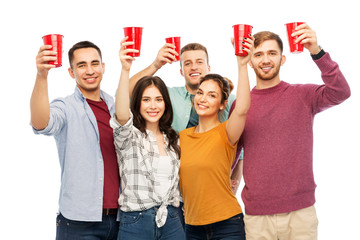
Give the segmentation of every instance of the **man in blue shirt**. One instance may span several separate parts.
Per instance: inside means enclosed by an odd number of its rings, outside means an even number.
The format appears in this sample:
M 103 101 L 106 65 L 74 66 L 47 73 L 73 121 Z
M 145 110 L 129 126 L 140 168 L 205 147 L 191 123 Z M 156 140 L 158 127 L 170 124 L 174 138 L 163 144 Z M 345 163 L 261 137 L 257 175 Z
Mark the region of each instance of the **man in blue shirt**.
M 48 94 L 48 74 L 50 69 L 56 67 L 47 63 L 55 59 L 56 52 L 50 51 L 51 46 L 45 45 L 41 47 L 36 58 L 37 74 L 30 104 L 31 112 L 31 124 L 35 133 L 54 136 L 57 146 L 61 170 L 61 185 L 59 201 L 59 213 L 57 217 L 57 239 L 83 239 L 85 235 L 89 239 L 110 239 L 116 239 L 118 231 L 117 212 L 120 180 L 113 140 L 112 129 L 109 124 L 110 117 L 114 112 L 114 99 L 100 89 L 100 85 L 106 65 L 102 62 L 101 52 L 99 48 L 91 42 L 85 41 L 76 44 L 69 51 L 69 58 L 70 66 L 68 70 L 70 75 L 76 82 L 75 92 L 67 97 L 55 99 L 50 105 Z

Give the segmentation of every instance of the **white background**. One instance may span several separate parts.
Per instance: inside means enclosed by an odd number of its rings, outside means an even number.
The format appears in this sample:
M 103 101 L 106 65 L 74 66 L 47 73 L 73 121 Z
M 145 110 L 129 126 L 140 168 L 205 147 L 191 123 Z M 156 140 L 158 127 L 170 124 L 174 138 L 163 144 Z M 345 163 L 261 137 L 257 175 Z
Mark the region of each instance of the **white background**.
M 360 178 L 358 173 L 360 121 L 359 100 L 359 25 L 360 20 L 357 2 L 351 0 L 333 1 L 290 1 L 286 0 L 276 1 L 201 1 L 191 0 L 169 1 L 78 1 L 74 0 L 50 1 L 24 1 L 1 2 L 0 15 L 1 32 L 0 43 L 0 59 L 2 87 L 0 124 L 2 141 L 1 147 L 0 188 L 1 193 L 0 212 L 1 225 L 0 239 L 55 239 L 55 220 L 58 204 L 60 170 L 55 143 L 53 137 L 35 136 L 29 124 L 30 119 L 29 102 L 36 74 L 35 58 L 42 43 L 42 36 L 51 33 L 59 33 L 64 35 L 64 48 L 63 67 L 51 70 L 49 77 L 49 93 L 50 99 L 71 94 L 75 86 L 74 80 L 68 75 L 67 51 L 75 43 L 84 40 L 90 40 L 102 49 L 106 70 L 101 88 L 114 96 L 120 71 L 118 56 L 119 43 L 123 36 L 123 26 L 144 26 L 141 56 L 134 62 L 131 75 L 147 66 L 153 61 L 165 38 L 171 36 L 182 36 L 182 45 L 192 42 L 200 42 L 208 48 L 212 73 L 218 73 L 235 81 L 237 78 L 236 61 L 230 41 L 232 34 L 232 24 L 246 23 L 254 26 L 253 32 L 269 30 L 279 34 L 284 42 L 287 61 L 281 69 L 280 78 L 290 83 L 311 83 L 322 84 L 319 71 L 307 52 L 300 54 L 289 54 L 284 23 L 295 21 L 306 21 L 317 33 L 319 43 L 340 66 L 352 89 L 352 97 L 342 104 L 319 114 L 316 118 L 314 129 L 314 172 L 317 185 L 316 195 L 317 201 L 316 205 L 319 221 L 319 239 L 359 239 L 359 188 Z M 179 62 L 164 66 L 157 74 L 170 86 L 184 86 L 184 80 L 179 73 Z M 251 70 L 251 86 L 255 85 L 255 78 Z M 237 196 L 242 205 L 239 191 Z

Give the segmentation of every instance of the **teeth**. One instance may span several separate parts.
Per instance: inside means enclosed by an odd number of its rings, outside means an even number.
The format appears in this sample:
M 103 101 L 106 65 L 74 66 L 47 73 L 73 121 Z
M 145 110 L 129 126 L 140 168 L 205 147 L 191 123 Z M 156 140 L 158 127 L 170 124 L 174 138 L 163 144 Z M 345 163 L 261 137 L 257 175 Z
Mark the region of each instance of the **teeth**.
M 195 74 L 190 74 L 190 76 L 193 76 L 191 77 L 195 76 L 199 76 L 201 74 L 199 73 L 193 73 Z

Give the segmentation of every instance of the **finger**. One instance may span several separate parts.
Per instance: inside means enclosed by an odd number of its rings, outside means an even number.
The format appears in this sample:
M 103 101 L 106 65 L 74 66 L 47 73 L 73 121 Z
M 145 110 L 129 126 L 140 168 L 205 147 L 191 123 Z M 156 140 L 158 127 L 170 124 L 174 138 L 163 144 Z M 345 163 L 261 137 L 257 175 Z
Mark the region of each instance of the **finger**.
M 233 46 L 234 46 L 234 37 L 230 37 L 232 38 L 230 39 Z
M 52 49 L 52 45 L 44 45 L 40 47 L 38 53 L 42 52 L 46 50 Z
M 299 35 L 297 39 L 296 38 L 295 43 L 301 42 L 308 39 L 309 41 L 313 41 L 314 37 L 315 39 L 315 34 L 311 31 L 305 31 L 303 34 Z
M 170 43 L 166 43 L 163 47 L 163 49 L 169 48 L 173 49 L 176 49 L 176 46 L 174 44 Z
M 124 37 L 120 42 L 121 44 L 125 42 L 126 42 L 126 41 L 128 38 L 128 36 Z
M 303 29 L 312 29 L 305 23 L 299 25 L 295 28 L 295 32 L 296 31 Z

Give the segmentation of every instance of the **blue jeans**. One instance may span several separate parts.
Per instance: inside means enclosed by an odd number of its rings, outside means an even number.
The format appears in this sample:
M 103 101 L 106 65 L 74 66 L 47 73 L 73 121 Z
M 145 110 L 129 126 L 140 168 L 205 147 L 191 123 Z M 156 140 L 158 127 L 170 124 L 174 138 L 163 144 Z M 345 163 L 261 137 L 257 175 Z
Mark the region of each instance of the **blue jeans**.
M 226 220 L 206 225 L 197 226 L 191 225 L 186 225 L 185 229 L 186 233 L 186 240 L 208 240 L 213 239 L 220 240 L 245 240 L 245 231 L 244 227 L 243 214 L 241 213 Z
M 117 238 L 118 228 L 119 224 L 116 220 L 117 214 L 111 215 L 103 215 L 102 222 L 93 222 L 75 221 L 67 219 L 60 213 L 57 217 L 56 226 L 57 226 L 56 235 L 56 240 L 80 240 L 78 239 L 85 240 L 116 240 Z
M 168 206 L 168 214 L 167 219 L 165 225 L 160 228 L 159 229 L 156 225 L 155 219 L 157 207 L 154 207 L 147 210 L 142 211 L 126 212 L 120 211 L 120 223 L 118 236 L 118 240 L 185 240 L 185 234 L 179 216 L 179 212 L 178 208 L 172 206 Z

